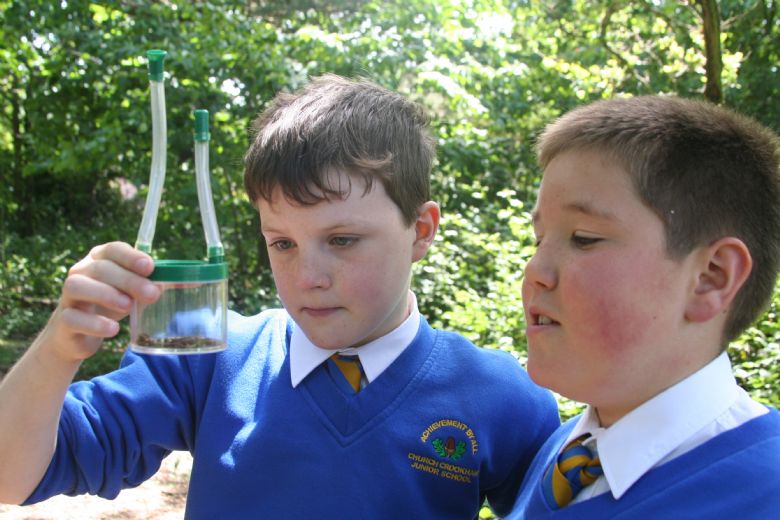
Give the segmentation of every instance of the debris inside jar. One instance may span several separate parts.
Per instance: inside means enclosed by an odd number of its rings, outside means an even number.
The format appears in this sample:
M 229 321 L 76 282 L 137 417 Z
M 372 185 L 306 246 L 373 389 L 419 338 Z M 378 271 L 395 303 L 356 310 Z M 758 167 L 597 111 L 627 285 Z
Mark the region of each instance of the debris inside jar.
M 176 349 L 209 348 L 223 347 L 223 342 L 212 338 L 200 336 L 172 336 L 155 338 L 147 334 L 140 334 L 136 339 L 135 344 L 141 347 Z

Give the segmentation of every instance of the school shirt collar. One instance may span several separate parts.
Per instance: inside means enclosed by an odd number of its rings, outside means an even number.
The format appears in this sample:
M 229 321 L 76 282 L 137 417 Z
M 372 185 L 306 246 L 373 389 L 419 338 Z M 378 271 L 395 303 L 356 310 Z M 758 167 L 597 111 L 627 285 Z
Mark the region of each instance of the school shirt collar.
M 581 419 L 572 431 L 567 441 L 585 433 L 591 433 L 592 437 L 585 444 L 595 444 L 607 482 L 614 498 L 618 499 L 647 472 L 660 463 L 690 437 L 720 416 L 737 400 L 739 389 L 732 373 L 730 362 L 725 352 L 703 368 L 638 407 L 608 428 L 600 427 L 595 409 L 588 406 Z
M 336 352 L 342 353 L 346 355 L 358 355 L 366 378 L 369 384 L 376 379 L 403 351 L 412 341 L 416 335 L 420 324 L 420 316 L 415 295 L 410 290 L 409 297 L 410 313 L 406 320 L 394 330 L 379 338 L 359 347 L 338 349 L 323 349 L 312 343 L 298 326 L 294 325 L 290 342 L 290 361 L 292 386 L 296 387 L 304 378 Z

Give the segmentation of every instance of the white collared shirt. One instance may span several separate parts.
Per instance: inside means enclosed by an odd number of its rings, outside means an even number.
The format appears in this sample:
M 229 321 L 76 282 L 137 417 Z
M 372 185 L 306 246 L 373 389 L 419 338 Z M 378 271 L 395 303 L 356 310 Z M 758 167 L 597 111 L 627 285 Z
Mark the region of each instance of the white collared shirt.
M 648 471 L 678 457 L 718 435 L 768 412 L 767 408 L 752 400 L 746 392 L 738 386 L 732 372 L 729 358 L 725 352 L 703 368 L 636 408 L 608 428 L 601 427 L 595 410 L 589 406 L 565 443 L 585 433 L 593 435 L 584 444 L 597 450 L 604 473 L 598 480 L 578 494 L 572 504 L 611 491 L 615 499 L 619 498 Z
M 420 316 L 415 295 L 410 291 L 410 314 L 402 324 L 387 334 L 362 346 L 350 348 L 336 349 L 323 349 L 312 343 L 298 326 L 294 326 L 291 337 L 290 350 L 291 383 L 294 388 L 310 373 L 336 352 L 348 355 L 358 355 L 363 368 L 364 374 L 369 384 L 374 380 L 399 356 L 412 341 L 416 335 L 420 324 Z

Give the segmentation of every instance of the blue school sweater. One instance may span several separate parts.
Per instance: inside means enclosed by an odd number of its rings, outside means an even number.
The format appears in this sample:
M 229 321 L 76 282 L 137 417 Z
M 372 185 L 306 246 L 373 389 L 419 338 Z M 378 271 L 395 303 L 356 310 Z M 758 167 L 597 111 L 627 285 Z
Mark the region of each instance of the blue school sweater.
M 780 513 L 780 413 L 773 407 L 768 413 L 753 419 L 734 429 L 724 432 L 694 449 L 650 471 L 641 478 L 618 501 L 608 492 L 554 511 L 548 507 L 542 495 L 541 486 L 542 474 L 557 455 L 579 417 L 572 419 L 560 427 L 539 452 L 527 474 L 515 507 L 508 519 L 633 519 L 737 519 L 741 520 L 777 518 Z
M 556 404 L 551 394 L 533 384 L 514 358 L 505 352 L 477 348 L 459 335 L 435 330 L 423 320 L 414 342 L 376 379 L 358 394 L 351 391 L 343 378 L 321 365 L 294 389 L 291 384 L 288 348 L 293 323 L 286 312 L 274 309 L 252 317 L 230 316 L 228 350 L 213 354 L 190 356 L 143 356 L 128 351 L 119 370 L 91 381 L 74 383 L 67 394 L 59 427 L 57 448 L 47 473 L 26 503 L 34 503 L 56 494 L 95 494 L 112 499 L 124 488 L 138 485 L 157 471 L 163 458 L 173 450 L 189 450 L 194 457 L 185 517 L 194 519 L 298 518 L 380 519 L 385 518 L 475 518 L 485 497 L 500 515 L 510 510 L 522 478 L 536 451 L 559 423 Z

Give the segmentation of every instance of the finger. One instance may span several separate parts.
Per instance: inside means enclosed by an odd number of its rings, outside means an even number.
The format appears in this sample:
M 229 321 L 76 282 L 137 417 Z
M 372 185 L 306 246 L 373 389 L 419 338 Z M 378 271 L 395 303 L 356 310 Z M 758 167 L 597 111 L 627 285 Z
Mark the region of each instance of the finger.
M 82 300 L 123 311 L 129 309 L 130 302 L 122 297 L 122 293 L 126 296 L 147 303 L 151 303 L 157 300 L 160 292 L 156 285 L 145 277 L 128 270 L 112 261 L 103 259 L 94 259 L 78 267 L 74 266 L 66 280 L 66 284 L 71 283 L 64 290 L 73 290 L 72 294 Z M 100 284 L 107 287 L 102 287 L 94 283 Z M 96 292 L 90 295 L 89 291 Z
M 101 315 L 118 322 L 120 321 L 128 315 L 128 311 L 117 311 L 101 305 L 89 304 L 82 302 L 78 302 L 69 308 L 77 309 L 83 312 L 90 314 Z
M 87 256 L 74 267 L 93 261 L 104 260 L 112 262 L 132 272 L 144 277 L 148 276 L 154 270 L 154 263 L 152 258 L 148 254 L 134 248 L 128 244 L 123 242 L 110 242 L 110 243 L 99 245 L 94 247 Z
M 71 333 L 100 338 L 109 338 L 115 336 L 120 330 L 119 323 L 114 320 L 96 313 L 86 312 L 80 309 L 74 308 L 67 308 L 62 310 L 61 317 L 61 322 Z
M 129 312 L 132 305 L 131 297 L 126 292 L 111 285 L 87 276 L 78 274 L 74 274 L 67 277 L 64 283 L 61 302 L 64 307 L 74 307 L 86 311 L 89 306 L 99 306 L 125 315 Z

